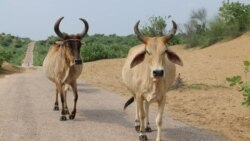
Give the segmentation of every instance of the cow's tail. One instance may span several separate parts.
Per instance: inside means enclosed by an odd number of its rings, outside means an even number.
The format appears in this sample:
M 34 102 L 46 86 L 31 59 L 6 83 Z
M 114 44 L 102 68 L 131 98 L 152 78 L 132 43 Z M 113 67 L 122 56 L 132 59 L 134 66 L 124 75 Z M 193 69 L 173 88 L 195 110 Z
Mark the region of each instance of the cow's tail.
M 134 102 L 134 97 L 131 97 L 125 104 L 123 110 L 125 110 L 130 104 Z

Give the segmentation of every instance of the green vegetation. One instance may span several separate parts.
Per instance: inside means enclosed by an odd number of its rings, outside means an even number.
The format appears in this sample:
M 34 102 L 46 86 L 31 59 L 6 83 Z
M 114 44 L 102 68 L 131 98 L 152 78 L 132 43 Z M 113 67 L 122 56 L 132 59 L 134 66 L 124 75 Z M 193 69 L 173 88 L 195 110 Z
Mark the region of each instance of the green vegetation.
M 166 28 L 167 26 L 167 20 L 168 20 L 172 17 L 169 15 L 168 17 L 154 16 L 149 17 L 148 19 L 148 23 L 147 23 L 142 27 L 141 31 L 143 35 L 150 36 L 161 36 L 169 34 L 166 32 L 168 32 Z M 169 45 L 174 45 L 183 43 L 183 35 L 179 33 L 177 33 L 171 40 L 168 44 Z M 172 23 L 170 23 L 169 27 L 172 28 Z
M 192 11 L 189 22 L 184 25 L 185 31 L 182 35 L 184 36 L 184 38 L 183 43 L 187 44 L 187 47 L 193 47 L 198 46 L 205 47 L 213 44 L 221 40 L 234 38 L 241 35 L 245 32 L 249 31 L 250 27 L 250 4 L 246 5 L 239 2 L 222 2 L 222 6 L 220 7 L 218 15 L 212 20 L 211 21 L 207 21 L 207 17 L 206 10 L 204 9 L 199 9 L 196 11 Z
M 249 81 L 244 81 L 242 77 L 240 75 L 236 75 L 236 76 L 226 78 L 226 79 L 229 83 L 231 87 L 235 86 L 239 87 L 239 91 L 242 92 L 242 93 L 244 97 L 244 102 L 243 100 L 242 105 L 249 106 L 250 106 L 250 85 Z M 250 61 L 244 61 L 244 69 L 246 74 L 250 72 Z
M 99 34 L 94 34 L 96 35 L 88 36 L 83 38 L 82 42 L 84 42 L 81 48 L 81 54 L 85 62 L 98 60 L 100 59 L 117 58 L 126 57 L 126 56 L 128 52 L 129 48 L 137 44 L 139 44 L 139 42 L 135 36 L 133 35 L 124 36 L 120 36 L 114 35 L 116 34 L 105 36 L 107 35 Z M 47 39 L 48 40 L 42 41 L 38 41 L 34 50 L 34 65 L 38 65 L 36 66 L 42 65 L 42 63 L 45 57 L 50 46 L 55 43 L 55 41 L 59 38 L 52 36 Z
M 36 66 L 41 66 L 44 59 L 47 54 L 49 47 L 57 41 L 59 40 L 59 38 L 54 36 L 49 36 L 47 40 L 43 40 L 39 41 L 36 42 L 35 47 L 33 51 L 33 65 Z
M 153 17 L 149 17 L 148 21 L 150 22 L 148 23 L 144 26 L 143 27 L 141 31 L 143 35 L 150 36 L 163 36 L 165 34 L 166 30 L 167 23 L 166 22 L 171 16 L 166 17 L 156 16 L 151 16 Z
M 86 37 L 85 40 L 86 44 L 84 46 L 81 51 L 82 56 L 83 54 L 84 61 L 93 61 L 101 59 L 116 58 L 126 57 L 126 56 L 128 52 L 129 48 L 135 45 L 140 43 L 137 38 L 133 35 L 124 36 L 120 36 L 114 35 L 116 34 L 106 36 L 102 34 L 97 34 L 95 35 Z
M 20 65 L 21 65 L 23 59 L 25 55 L 25 50 L 26 52 L 27 45 L 30 41 L 30 39 L 26 38 L 21 38 L 13 36 L 9 34 L 5 34 L 3 33 L 1 34 L 0 35 L 0 67 L 3 62 L 3 61 L 7 61 L 13 64 Z

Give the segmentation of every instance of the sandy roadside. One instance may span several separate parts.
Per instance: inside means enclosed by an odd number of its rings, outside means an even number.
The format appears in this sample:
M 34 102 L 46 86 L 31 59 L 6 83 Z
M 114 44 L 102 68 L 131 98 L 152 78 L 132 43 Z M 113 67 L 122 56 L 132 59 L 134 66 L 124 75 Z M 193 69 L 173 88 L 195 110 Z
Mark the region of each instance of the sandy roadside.
M 219 43 L 204 49 L 186 49 L 182 46 L 175 46 L 171 47 L 182 59 L 184 63 L 184 67 L 177 67 L 177 72 L 179 73 L 187 85 L 196 84 L 201 84 L 211 86 L 213 88 L 205 89 L 183 89 L 172 91 L 168 93 L 168 102 L 166 111 L 176 118 L 190 123 L 196 126 L 217 131 L 227 136 L 234 141 L 250 141 L 250 109 L 241 105 L 243 98 L 242 94 L 231 88 L 221 88 L 227 86 L 225 78 L 234 75 L 239 74 L 244 76 L 243 65 L 242 61 L 250 59 L 249 53 L 250 51 L 250 35 L 246 34 L 236 39 L 226 42 Z M 121 69 L 125 59 L 112 59 L 110 60 L 103 60 L 84 64 L 84 69 L 81 78 L 87 82 L 98 86 L 121 95 L 129 97 L 129 93 L 122 83 L 121 76 Z

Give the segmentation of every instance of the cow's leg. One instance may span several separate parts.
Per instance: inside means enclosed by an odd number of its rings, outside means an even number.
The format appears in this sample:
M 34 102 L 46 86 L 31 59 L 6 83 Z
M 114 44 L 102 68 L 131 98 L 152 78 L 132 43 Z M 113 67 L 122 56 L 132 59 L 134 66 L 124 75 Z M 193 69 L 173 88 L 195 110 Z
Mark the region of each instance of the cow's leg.
M 156 141 L 160 141 L 161 136 L 161 132 L 162 120 L 162 116 L 164 111 L 166 100 L 166 96 L 163 96 L 162 100 L 158 101 L 158 113 L 156 119 L 157 130 L 157 134 Z
M 67 104 L 67 96 L 68 86 L 66 84 L 64 87 L 64 91 L 65 105 L 65 114 L 69 114 L 69 110 Z
M 59 111 L 58 98 L 58 89 L 56 85 L 56 97 L 54 105 L 54 111 Z
M 139 113 L 140 130 L 139 140 L 142 141 L 147 141 L 147 137 L 145 133 L 145 129 L 144 125 L 145 121 L 144 122 L 145 118 L 145 113 L 143 105 L 143 101 L 141 95 L 137 95 L 136 100 L 137 105 Z
M 60 120 L 62 121 L 66 121 L 67 120 L 66 116 L 65 107 L 65 99 L 64 94 L 65 94 L 63 90 L 63 87 L 61 83 L 57 84 L 58 85 L 57 89 L 58 87 L 58 91 L 60 95 L 61 99 L 62 107 L 61 116 Z
M 135 108 L 136 106 L 135 120 L 135 129 L 138 133 L 140 131 L 139 118 L 139 110 L 137 104 L 136 104 Z
M 78 98 L 77 85 L 76 81 L 75 80 L 72 84 L 71 82 L 72 91 L 73 89 L 74 99 L 74 105 L 73 110 L 70 116 L 69 117 L 72 121 L 75 117 L 76 113 L 76 106 Z
M 150 126 L 149 125 L 149 103 L 146 101 L 144 101 L 145 109 L 145 118 L 146 124 L 145 122 L 146 126 L 145 131 L 148 132 L 152 132 L 152 130 Z

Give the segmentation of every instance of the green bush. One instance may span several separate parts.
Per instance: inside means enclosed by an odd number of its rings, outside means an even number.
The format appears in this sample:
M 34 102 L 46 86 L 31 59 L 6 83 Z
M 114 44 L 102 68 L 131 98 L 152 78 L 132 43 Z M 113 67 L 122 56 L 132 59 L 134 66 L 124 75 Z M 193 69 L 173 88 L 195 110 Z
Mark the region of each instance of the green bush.
M 12 57 L 12 55 L 10 51 L 3 49 L 5 48 L 0 48 L 0 67 L 4 61 L 9 61 Z
M 242 3 L 238 2 L 223 2 L 223 4 L 221 8 L 220 6 L 219 13 L 220 17 L 222 17 L 225 21 L 227 25 L 237 25 L 237 29 L 239 32 L 243 32 L 249 30 L 250 24 L 250 5 L 248 4 L 246 5 Z
M 211 21 L 207 22 L 206 17 L 206 13 L 204 10 L 198 9 L 197 11 L 193 11 L 190 17 L 190 19 L 188 23 L 184 25 L 185 29 L 184 36 L 186 39 L 184 40 L 188 47 L 194 47 L 198 46 L 205 47 L 213 44 L 221 40 L 225 39 L 229 39 L 237 37 L 248 31 L 250 28 L 250 4 L 246 5 L 239 2 L 223 2 L 221 7 L 220 7 L 218 15 L 213 19 Z
M 125 57 L 130 47 L 140 43 L 137 38 L 133 35 L 123 36 L 118 36 L 114 34 L 110 35 L 97 34 L 90 36 L 88 36 L 84 37 L 82 41 L 84 43 L 81 48 L 81 54 L 85 62 L 98 60 L 101 59 L 118 58 Z M 34 50 L 34 65 L 39 66 L 41 66 L 50 46 L 56 42 L 54 41 L 60 40 L 56 37 L 50 36 L 47 40 L 43 41 L 38 41 L 35 46 L 36 46 Z
M 0 34 L 0 39 L 1 59 L 0 63 L 4 62 L 2 61 L 7 61 L 13 64 L 20 65 L 21 65 L 22 62 L 25 55 L 25 52 L 27 48 L 27 46 L 30 41 L 30 39 L 28 38 L 21 38 L 13 36 L 9 34 Z
M 35 47 L 33 51 L 33 65 L 36 66 L 41 66 L 44 59 L 48 51 L 50 45 L 49 44 L 48 45 L 46 41 L 37 41 L 35 45 Z
M 113 45 L 109 46 L 100 44 L 95 44 L 97 45 L 87 45 L 82 48 L 81 53 L 83 55 L 84 61 L 88 62 L 89 61 L 93 61 L 101 59 L 116 58 L 126 57 L 129 48 L 130 48 L 129 46 L 121 45 Z
M 143 26 L 143 28 L 141 30 L 142 34 L 146 35 L 147 36 L 163 36 L 166 29 L 167 24 L 166 23 L 167 19 L 171 17 L 172 16 L 168 16 L 168 18 L 166 17 L 156 16 L 152 16 L 148 18 L 149 23 L 147 24 L 149 25 Z
M 244 81 L 241 76 L 237 75 L 235 76 L 226 78 L 227 81 L 229 82 L 230 86 L 237 86 L 239 87 L 239 91 L 241 91 L 244 97 L 244 99 L 242 103 L 242 105 L 249 106 L 250 106 L 250 83 L 248 81 Z M 250 71 L 250 62 L 248 61 L 244 61 L 244 67 L 245 73 L 249 73 Z

